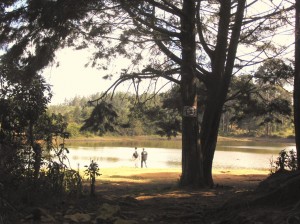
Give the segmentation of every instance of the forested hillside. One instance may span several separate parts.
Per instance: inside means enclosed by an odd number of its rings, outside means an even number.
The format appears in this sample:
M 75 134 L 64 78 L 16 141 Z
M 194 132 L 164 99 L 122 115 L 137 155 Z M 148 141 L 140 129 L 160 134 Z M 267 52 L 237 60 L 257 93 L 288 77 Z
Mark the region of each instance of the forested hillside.
M 71 137 L 102 135 L 124 135 L 128 136 L 141 135 L 157 135 L 165 136 L 169 138 L 180 134 L 181 130 L 181 110 L 179 88 L 175 87 L 167 92 L 154 95 L 145 94 L 138 97 L 135 94 L 119 92 L 113 95 L 109 94 L 102 98 L 103 93 L 99 93 L 86 97 L 77 96 L 59 105 L 52 105 L 48 107 L 48 113 L 61 114 L 65 117 Z M 267 62 L 257 70 L 255 75 L 256 79 L 249 75 L 244 75 L 234 79 L 230 90 L 233 97 L 226 102 L 223 112 L 219 129 L 221 135 L 226 136 L 268 136 L 291 137 L 295 134 L 293 132 L 292 113 L 292 94 L 283 87 L 289 84 L 289 78 L 287 74 L 292 71 L 290 67 L 277 60 L 272 60 Z M 200 107 L 198 112 L 201 114 L 202 106 L 206 99 L 199 94 L 198 99 Z M 280 72 L 282 75 L 274 79 L 274 72 Z M 269 74 L 268 71 L 274 71 Z

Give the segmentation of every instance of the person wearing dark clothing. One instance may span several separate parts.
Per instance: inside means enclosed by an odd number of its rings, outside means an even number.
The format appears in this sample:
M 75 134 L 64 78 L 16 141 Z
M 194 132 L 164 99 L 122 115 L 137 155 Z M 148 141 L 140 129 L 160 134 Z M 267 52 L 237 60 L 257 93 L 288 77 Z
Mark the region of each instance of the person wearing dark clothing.
M 147 167 L 147 162 L 146 164 L 147 159 L 147 155 L 148 155 L 147 151 L 145 151 L 144 147 L 143 150 L 141 153 L 141 168 L 143 168 L 143 164 L 145 164 L 146 169 Z
M 139 155 L 137 151 L 137 147 L 135 147 L 135 151 L 132 156 L 132 160 L 133 159 L 135 163 L 135 166 L 137 169 L 138 165 Z

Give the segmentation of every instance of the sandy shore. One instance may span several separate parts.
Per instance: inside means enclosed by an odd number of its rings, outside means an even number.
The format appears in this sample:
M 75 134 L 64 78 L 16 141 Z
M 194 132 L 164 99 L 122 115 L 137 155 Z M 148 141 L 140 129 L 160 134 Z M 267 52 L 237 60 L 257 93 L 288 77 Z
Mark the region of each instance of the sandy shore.
M 71 211 L 76 210 L 77 214 L 71 215 L 75 220 L 74 215 L 89 216 L 91 221 L 103 217 L 99 215 L 100 208 L 105 208 L 105 215 L 106 219 L 119 220 L 118 222 L 104 222 L 109 223 L 139 224 L 137 223 L 154 224 L 160 223 L 163 224 L 175 223 L 173 224 L 192 223 L 216 223 L 222 219 L 231 220 L 231 216 L 236 217 L 235 213 L 236 209 L 221 213 L 224 204 L 231 200 L 242 200 L 236 196 L 249 193 L 256 188 L 259 183 L 267 177 L 269 171 L 257 170 L 213 170 L 213 176 L 216 187 L 203 189 L 189 188 L 179 188 L 178 183 L 181 173 L 181 169 L 149 168 L 141 168 L 122 167 L 118 168 L 100 168 L 101 176 L 97 178 L 96 185 L 96 197 L 91 201 L 84 198 L 78 203 L 72 204 Z M 257 220 L 254 215 L 258 212 L 254 211 L 249 215 L 248 206 L 246 209 L 247 220 Z M 89 192 L 89 183 L 85 181 L 84 191 Z M 65 223 L 66 216 L 60 218 L 60 223 Z M 71 207 L 65 206 L 69 213 Z M 256 222 L 259 223 L 273 223 L 271 222 Z M 113 217 L 106 217 L 108 213 Z M 265 214 L 270 213 L 266 209 Z M 93 222 L 83 222 L 86 223 L 95 223 Z M 84 223 L 79 221 L 75 223 Z M 61 207 L 59 211 L 61 214 Z
M 119 168 L 104 168 L 100 169 L 101 176 L 96 179 L 99 184 L 103 183 L 136 184 L 171 184 L 176 185 L 180 178 L 181 173 L 181 169 L 172 169 L 136 168 L 132 168 L 123 167 Z M 213 176 L 215 184 L 219 185 L 242 186 L 248 187 L 255 186 L 261 181 L 267 177 L 270 171 L 263 170 L 237 169 L 232 170 L 213 170 Z

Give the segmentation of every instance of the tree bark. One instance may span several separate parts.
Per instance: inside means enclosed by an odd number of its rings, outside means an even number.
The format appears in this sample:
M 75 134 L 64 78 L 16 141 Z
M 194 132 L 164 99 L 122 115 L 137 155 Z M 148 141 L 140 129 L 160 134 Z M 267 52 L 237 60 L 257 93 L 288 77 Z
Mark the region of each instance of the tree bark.
M 212 63 L 212 75 L 207 84 L 207 102 L 204 113 L 200 136 L 201 140 L 201 148 L 203 151 L 203 163 L 204 181 L 206 185 L 212 187 L 214 184 L 212 176 L 212 168 L 214 155 L 216 147 L 220 121 L 222 113 L 223 106 L 225 102 L 231 80 L 232 73 L 241 29 L 245 5 L 245 0 L 238 1 L 238 7 L 235 16 L 235 22 L 232 30 L 231 37 L 229 34 L 229 30 L 231 15 L 231 1 L 225 0 L 221 2 L 220 15 L 219 30 L 217 39 L 217 43 Z M 228 36 L 230 36 L 229 46 L 228 44 Z
M 42 149 L 40 144 L 38 143 L 34 143 L 32 147 L 33 147 L 34 155 L 34 179 L 37 180 L 39 176 L 41 166 L 42 158 Z
M 181 76 L 181 93 L 183 105 L 182 134 L 182 174 L 180 180 L 180 186 L 192 186 L 197 187 L 204 186 L 203 177 L 203 167 L 202 154 L 199 142 L 199 130 L 197 116 L 197 92 L 195 70 L 196 53 L 195 30 L 195 1 L 185 0 L 183 3 L 183 15 L 181 19 L 181 28 L 182 30 L 181 35 L 182 53 Z M 190 114 L 188 114 L 186 110 L 190 110 Z
M 218 131 L 221 116 L 222 112 L 222 108 L 223 104 L 221 102 L 217 103 L 218 99 L 218 94 L 213 96 L 212 96 L 208 99 L 206 108 L 203 116 L 203 120 L 201 128 L 201 147 L 203 148 L 204 152 L 204 159 L 203 163 L 204 169 L 204 178 L 206 185 L 212 187 L 214 184 L 212 174 L 212 168 L 214 155 L 217 143 Z
M 38 179 L 41 165 L 42 154 L 42 150 L 40 144 L 34 141 L 33 127 L 34 125 L 32 120 L 30 120 L 29 125 L 29 133 L 28 140 L 33 150 L 34 154 L 34 162 L 33 166 L 34 170 L 33 176 L 35 181 Z
M 300 152 L 300 0 L 296 0 L 295 13 L 295 67 L 294 88 L 294 97 L 293 95 L 294 101 L 294 118 L 295 134 L 295 138 L 297 154 L 297 160 L 298 170 L 300 170 L 300 162 L 299 158 Z

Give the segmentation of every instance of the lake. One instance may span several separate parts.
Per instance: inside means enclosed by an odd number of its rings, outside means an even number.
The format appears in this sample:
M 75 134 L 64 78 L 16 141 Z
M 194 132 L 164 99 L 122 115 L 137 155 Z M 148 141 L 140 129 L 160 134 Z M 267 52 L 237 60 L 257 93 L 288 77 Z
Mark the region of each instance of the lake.
M 139 154 L 144 146 L 148 154 L 147 166 L 153 168 L 181 168 L 181 155 L 180 142 L 177 141 L 173 148 L 163 144 L 160 148 L 157 144 L 161 141 L 144 142 L 136 142 L 124 143 L 107 143 L 91 142 L 79 145 L 73 145 L 67 146 L 70 152 L 68 155 L 70 165 L 74 170 L 79 166 L 81 168 L 89 164 L 91 160 L 97 162 L 100 168 L 134 167 L 134 163 L 132 160 L 132 155 L 134 151 L 134 147 L 137 146 Z M 226 170 L 235 169 L 247 169 L 270 170 L 270 159 L 276 160 L 280 151 L 284 149 L 289 150 L 295 149 L 295 144 L 288 143 L 258 142 L 253 141 L 248 142 L 236 141 L 226 141 L 218 143 L 214 159 L 213 168 Z

